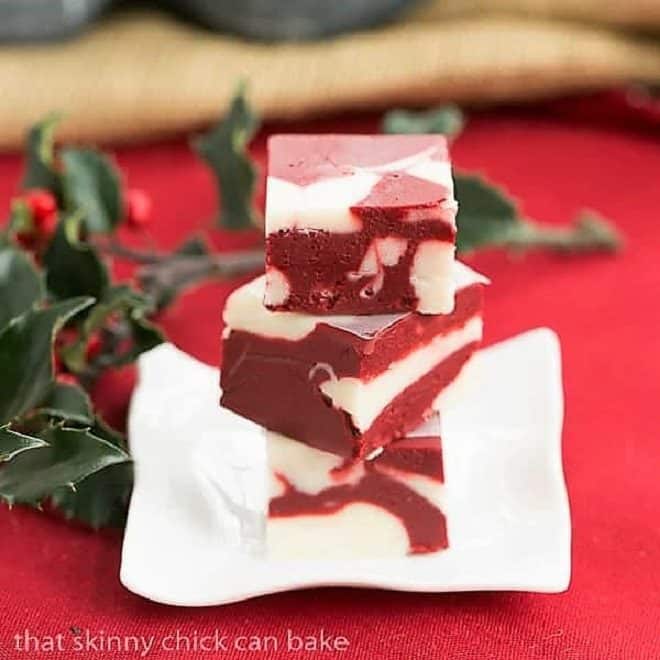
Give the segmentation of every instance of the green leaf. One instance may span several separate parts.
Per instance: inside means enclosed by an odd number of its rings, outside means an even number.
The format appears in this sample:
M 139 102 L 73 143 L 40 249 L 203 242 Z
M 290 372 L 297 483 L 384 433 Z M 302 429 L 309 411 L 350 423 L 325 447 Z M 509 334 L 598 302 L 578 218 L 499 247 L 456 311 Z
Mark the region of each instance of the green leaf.
M 117 312 L 141 315 L 150 310 L 151 304 L 149 300 L 143 295 L 126 285 L 115 285 L 108 288 L 104 296 L 93 309 L 83 326 L 83 334 L 87 335 L 87 338 L 94 332 L 102 327 L 108 318 L 108 317 Z
M 132 363 L 142 354 L 163 343 L 165 339 L 163 332 L 154 324 L 144 318 L 139 316 L 129 318 L 129 325 L 132 339 L 130 348 L 122 355 L 117 356 L 117 358 L 112 364 L 112 366 L 119 366 Z
M 95 422 L 90 399 L 86 392 L 79 386 L 55 382 L 45 398 L 38 406 L 36 413 L 67 422 L 90 426 Z
M 12 319 L 21 315 L 30 309 L 43 298 L 43 286 L 41 278 L 30 258 L 23 252 L 8 245 L 0 247 L 0 329 L 4 328 Z
M 74 429 L 57 426 L 48 428 L 42 432 L 38 438 L 34 438 L 35 443 L 41 440 L 44 444 L 25 448 L 13 454 L 5 463 L 0 472 L 0 498 L 9 504 L 21 503 L 37 505 L 50 496 L 59 494 L 66 489 L 73 491 L 82 481 L 112 465 L 130 462 L 130 457 L 124 450 L 92 434 L 88 430 Z
M 0 428 L 0 463 L 6 462 L 11 460 L 23 451 L 44 447 L 46 443 L 41 439 L 20 433 L 10 429 L 7 425 Z
M 256 214 L 253 204 L 253 197 L 256 178 L 256 171 L 247 151 L 247 146 L 258 128 L 260 122 L 251 110 L 245 98 L 243 85 L 238 90 L 224 119 L 210 132 L 196 140 L 194 144 L 197 151 L 210 167 L 215 177 L 221 202 L 219 225 L 229 229 L 241 229 L 253 226 L 256 220 Z
M 16 198 L 11 201 L 9 224 L 8 224 L 10 232 L 17 233 L 30 233 L 34 228 L 34 224 L 31 210 L 25 200 L 21 198 Z
M 458 252 L 466 252 L 485 247 L 506 247 L 518 250 L 534 249 L 539 248 L 562 252 L 593 251 L 613 251 L 618 249 L 622 242 L 618 233 L 611 223 L 594 213 L 582 213 L 569 227 L 553 226 L 522 218 L 513 202 L 501 190 L 477 176 L 456 173 L 455 178 L 455 194 L 460 203 L 457 221 L 458 229 L 456 243 Z
M 101 417 L 97 415 L 92 426 L 90 428 L 91 433 L 123 449 L 127 449 L 127 444 L 126 437 L 121 433 L 112 427 Z
M 46 281 L 49 292 L 57 299 L 64 299 L 83 295 L 101 299 L 109 286 L 109 276 L 107 268 L 96 249 L 89 244 L 79 241 L 82 225 L 80 213 L 64 218 L 59 224 L 56 234 L 44 256 L 44 266 L 46 270 Z
M 21 186 L 26 189 L 33 188 L 42 188 L 50 190 L 57 198 L 61 198 L 61 176 L 55 167 L 54 135 L 61 118 L 59 114 L 51 114 L 38 123 L 29 131 L 25 150 L 26 160 L 25 172 Z
M 88 231 L 94 233 L 111 233 L 124 217 L 124 206 L 120 174 L 116 167 L 107 156 L 96 150 L 87 148 L 83 149 L 63 149 L 62 158 L 64 166 L 64 192 L 66 207 L 69 212 L 82 210 Z
M 519 221 L 517 208 L 504 192 L 477 176 L 454 173 L 455 196 L 459 204 L 459 210 L 457 220 L 458 230 L 456 243 L 458 252 L 471 251 L 487 245 L 506 245 L 513 229 Z
M 121 528 L 125 525 L 128 504 L 133 486 L 133 465 L 129 461 L 114 464 L 88 476 L 77 484 L 74 491 L 70 488 L 61 488 L 54 492 L 51 499 L 53 505 L 61 511 L 67 519 L 75 519 L 82 522 L 96 530 L 104 527 Z
M 46 309 L 31 310 L 16 318 L 0 333 L 0 372 L 2 379 L 2 387 L 0 391 L 0 424 L 4 424 L 32 409 L 44 399 L 52 383 L 52 345 L 55 334 L 68 319 L 92 304 L 93 298 L 77 298 L 54 305 Z
M 145 296 L 124 285 L 109 287 L 104 296 L 91 310 L 81 327 L 78 341 L 63 352 L 63 357 L 69 369 L 75 373 L 80 373 L 85 369 L 87 344 L 93 334 L 103 328 L 111 316 L 120 315 L 124 319 L 114 337 L 117 344 L 114 349 L 98 357 L 96 365 L 99 369 L 114 366 L 118 366 L 132 362 L 141 353 L 163 342 L 162 333 L 153 325 L 147 321 L 146 316 L 152 309 L 152 302 Z
M 449 104 L 424 111 L 411 111 L 400 109 L 392 110 L 385 114 L 382 124 L 382 132 L 392 134 L 443 134 L 451 138 L 456 137 L 463 129 L 465 122 L 464 115 L 457 106 Z

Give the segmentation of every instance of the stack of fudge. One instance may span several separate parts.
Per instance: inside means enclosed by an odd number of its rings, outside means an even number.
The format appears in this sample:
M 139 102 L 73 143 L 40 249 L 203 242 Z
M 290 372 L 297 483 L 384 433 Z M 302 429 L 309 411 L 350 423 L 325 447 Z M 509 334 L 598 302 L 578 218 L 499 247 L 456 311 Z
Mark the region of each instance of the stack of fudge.
M 270 138 L 266 209 L 266 273 L 232 293 L 225 307 L 224 356 L 221 380 L 223 406 L 267 428 L 270 481 L 267 530 L 267 551 L 274 557 L 379 557 L 434 552 L 449 546 L 443 502 L 444 474 L 437 400 L 463 369 L 481 341 L 484 277 L 455 259 L 456 205 L 446 139 L 441 136 L 280 135 Z

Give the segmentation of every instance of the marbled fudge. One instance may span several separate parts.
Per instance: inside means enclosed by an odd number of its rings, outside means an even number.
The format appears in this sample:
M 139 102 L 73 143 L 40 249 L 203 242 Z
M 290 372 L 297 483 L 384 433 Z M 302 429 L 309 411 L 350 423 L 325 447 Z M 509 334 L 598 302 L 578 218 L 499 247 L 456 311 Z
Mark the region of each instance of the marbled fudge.
M 404 439 L 394 441 L 369 460 L 348 462 L 338 456 L 308 447 L 278 434 L 269 433 L 268 444 L 270 489 L 267 526 L 267 546 L 269 556 L 276 558 L 347 558 L 396 557 L 436 551 L 448 547 L 446 522 L 443 510 L 443 468 L 439 421 L 437 413 Z
M 454 304 L 454 284 L 452 276 L 457 211 L 446 139 L 438 135 L 281 135 L 270 138 L 266 206 L 266 281 L 264 302 L 269 309 L 325 314 L 377 314 L 410 311 L 432 314 L 451 312 Z
M 263 306 L 264 276 L 260 277 L 238 289 L 229 297 L 225 309 L 224 354 L 221 375 L 222 405 L 267 428 L 319 449 L 346 457 L 361 457 L 414 429 L 430 414 L 433 401 L 457 376 L 480 342 L 482 335 L 483 277 L 460 262 L 454 262 L 452 281 L 457 292 L 455 310 L 449 315 L 423 315 L 411 312 L 392 315 L 358 316 L 321 316 L 268 310 Z

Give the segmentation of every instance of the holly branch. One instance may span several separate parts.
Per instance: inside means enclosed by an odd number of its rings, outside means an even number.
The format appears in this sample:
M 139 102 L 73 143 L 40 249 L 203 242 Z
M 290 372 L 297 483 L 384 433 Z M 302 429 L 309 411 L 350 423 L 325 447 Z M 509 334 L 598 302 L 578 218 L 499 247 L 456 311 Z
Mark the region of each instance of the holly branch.
M 457 248 L 459 254 L 487 247 L 498 247 L 509 248 L 518 252 L 535 249 L 541 249 L 566 253 L 596 251 L 613 252 L 621 247 L 621 238 L 611 222 L 594 212 L 582 210 L 569 226 L 558 226 L 538 222 L 524 217 L 515 202 L 503 190 L 476 174 L 454 170 L 455 196 L 459 201 Z M 387 133 L 441 133 L 455 140 L 467 123 L 460 109 L 453 105 L 448 105 L 421 112 L 394 110 L 386 114 L 381 128 Z

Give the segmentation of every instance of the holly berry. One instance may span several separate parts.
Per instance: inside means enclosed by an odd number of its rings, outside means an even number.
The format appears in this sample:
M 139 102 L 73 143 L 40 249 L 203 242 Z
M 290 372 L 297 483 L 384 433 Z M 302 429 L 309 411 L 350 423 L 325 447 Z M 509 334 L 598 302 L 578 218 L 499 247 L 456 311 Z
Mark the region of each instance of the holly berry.
M 27 191 L 23 197 L 31 213 L 36 233 L 43 237 L 49 237 L 54 233 L 57 223 L 57 202 L 54 196 L 50 191 L 45 189 L 35 188 Z
M 140 229 L 150 224 L 152 213 L 152 199 L 145 191 L 135 188 L 127 190 L 126 199 L 126 221 L 129 226 L 135 229 Z
M 35 223 L 37 232 L 40 237 L 46 239 L 52 237 L 56 230 L 58 221 L 57 211 L 56 211 L 48 215 L 45 215 L 35 219 Z
M 38 188 L 34 188 L 27 191 L 23 196 L 23 198 L 29 207 L 35 220 L 38 221 L 57 212 L 57 202 L 54 196 L 49 190 Z
M 44 247 L 56 231 L 58 217 L 57 200 L 49 190 L 38 188 L 34 188 L 25 192 L 18 201 L 26 211 L 28 217 L 23 219 L 16 233 L 17 241 L 27 250 L 36 252 Z

